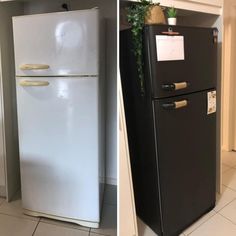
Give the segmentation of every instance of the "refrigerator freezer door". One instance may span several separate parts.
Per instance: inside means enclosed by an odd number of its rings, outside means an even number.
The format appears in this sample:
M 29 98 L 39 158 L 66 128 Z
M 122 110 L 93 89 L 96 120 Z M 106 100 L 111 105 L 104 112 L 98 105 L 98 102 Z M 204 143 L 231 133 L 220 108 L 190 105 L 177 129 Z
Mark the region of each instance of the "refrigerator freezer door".
M 185 27 L 179 26 L 154 25 L 145 27 L 145 36 L 146 78 L 148 78 L 151 84 L 152 94 L 153 98 L 161 98 L 174 96 L 217 87 L 216 86 L 217 70 L 217 44 L 214 40 L 216 29 L 208 28 Z M 176 45 L 171 41 L 175 41 L 175 37 L 183 40 L 184 47 L 184 52 L 180 52 L 180 45 L 175 46 L 179 48 L 170 48 Z M 162 57 L 168 57 L 168 60 L 158 60 L 158 53 L 167 54 Z M 176 35 L 167 35 L 172 29 L 172 34 L 178 34 Z M 181 56 L 177 60 L 178 54 L 181 54 Z M 160 36 L 162 40 L 159 42 Z M 181 53 L 185 53 L 183 57 Z M 169 46 L 169 52 L 167 49 Z
M 180 96 L 167 99 L 163 99 L 153 102 L 154 106 L 156 129 L 157 136 L 159 177 L 160 179 L 161 205 L 163 221 L 163 229 L 164 235 L 177 235 L 188 226 L 213 207 L 215 203 L 216 161 L 216 113 L 207 115 L 208 91 L 204 91 L 184 96 Z M 168 105 L 174 104 L 185 100 L 185 106 L 177 107 Z
M 94 9 L 90 10 L 86 10 L 65 12 L 43 14 L 26 16 L 14 17 L 13 20 L 14 42 L 15 52 L 16 76 L 56 76 L 85 75 L 98 75 L 98 50 L 99 40 L 98 36 L 99 32 L 99 21 L 98 10 Z
M 23 207 L 28 210 L 45 213 L 51 215 L 83 220 L 94 222 L 99 222 L 99 155 L 98 136 L 99 130 L 98 78 L 93 77 L 79 78 L 74 77 L 58 78 L 54 77 L 28 78 L 20 78 L 16 78 L 17 88 L 18 116 L 22 191 Z M 41 85 L 37 86 L 40 81 Z

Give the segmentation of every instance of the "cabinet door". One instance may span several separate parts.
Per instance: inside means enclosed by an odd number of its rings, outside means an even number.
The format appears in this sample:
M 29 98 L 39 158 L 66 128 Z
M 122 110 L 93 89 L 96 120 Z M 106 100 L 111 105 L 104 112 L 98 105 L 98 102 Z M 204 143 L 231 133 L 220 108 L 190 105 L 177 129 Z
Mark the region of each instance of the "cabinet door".
M 137 230 L 137 225 L 135 205 L 134 198 L 133 188 L 133 184 L 131 172 L 130 160 L 128 143 L 126 125 L 124 109 L 122 92 L 119 80 L 119 93 L 120 109 L 119 113 L 120 125 L 119 133 L 120 147 L 120 156 L 119 160 L 120 166 L 120 179 L 119 188 L 120 210 L 119 214 L 120 224 L 120 235 L 134 236 L 138 235 Z
M 216 164 L 216 113 L 207 114 L 207 91 L 187 95 L 165 99 L 154 102 L 155 117 L 156 123 L 157 145 L 161 200 L 161 207 L 162 211 L 164 235 L 175 235 L 192 223 L 209 210 L 214 207 L 215 202 Z M 172 109 L 171 104 L 177 101 L 185 101 L 188 103 L 181 103 L 186 106 L 176 109 Z
M 4 198 L 6 193 L 5 188 L 5 170 L 4 165 L 5 151 L 4 134 L 4 118 L 3 109 L 2 105 L 0 105 L 0 121 L 1 119 L 0 128 L 0 196 L 4 196 Z M 0 104 L 3 104 L 2 101 L 2 96 L 0 96 Z
M 199 3 L 210 5 L 223 7 L 223 0 L 184 0 L 188 2 Z
M 100 150 L 98 136 L 99 138 L 99 117 L 98 94 L 99 78 L 90 77 L 69 77 L 19 78 L 16 79 L 17 85 L 17 101 L 21 171 L 22 196 L 23 208 L 37 212 L 42 212 L 47 214 L 76 219 L 83 219 L 87 221 L 99 222 L 99 154 Z M 69 195 L 70 200 L 65 202 Z
M 13 20 L 14 42 L 16 73 L 19 76 L 45 76 L 58 75 L 62 76 L 67 75 L 98 75 L 98 33 L 98 10 L 84 10 L 82 11 L 75 11 L 58 13 L 42 14 L 27 16 L 14 17 Z
M 154 98 L 162 98 L 184 94 L 216 87 L 217 71 L 217 44 L 214 40 L 213 34 L 214 36 L 215 29 L 207 28 L 200 28 L 177 26 L 157 25 L 145 26 L 145 42 L 146 48 L 145 53 L 147 62 L 146 73 L 151 80 L 152 88 L 152 94 Z M 184 59 L 179 60 L 171 59 L 173 55 L 172 54 L 175 49 L 173 48 L 170 53 L 166 53 L 167 46 L 169 49 L 172 43 L 173 45 L 177 39 L 181 40 L 179 44 L 183 46 Z M 163 35 L 171 29 L 175 32 L 180 34 L 176 37 Z M 161 54 L 168 54 L 168 60 L 160 60 L 157 56 Z M 182 84 L 186 85 L 181 88 Z M 178 43 L 175 47 L 179 47 Z

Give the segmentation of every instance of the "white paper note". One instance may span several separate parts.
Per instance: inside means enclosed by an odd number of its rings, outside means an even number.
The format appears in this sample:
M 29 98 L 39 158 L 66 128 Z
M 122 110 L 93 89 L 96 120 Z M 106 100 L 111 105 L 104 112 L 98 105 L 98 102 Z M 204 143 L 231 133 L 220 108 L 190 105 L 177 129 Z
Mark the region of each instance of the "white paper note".
M 207 95 L 208 103 L 208 108 L 207 113 L 208 115 L 216 112 L 216 91 L 212 91 L 207 93 L 208 97 Z
M 160 35 L 156 35 L 156 41 L 157 57 L 157 61 L 168 61 L 183 60 L 185 59 L 184 50 L 184 37 L 182 36 L 170 36 Z

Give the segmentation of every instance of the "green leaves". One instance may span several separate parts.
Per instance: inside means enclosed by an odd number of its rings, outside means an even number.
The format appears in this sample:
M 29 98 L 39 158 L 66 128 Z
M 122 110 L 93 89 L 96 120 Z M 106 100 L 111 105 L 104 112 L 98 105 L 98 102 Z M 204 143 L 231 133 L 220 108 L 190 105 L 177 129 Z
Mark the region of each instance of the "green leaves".
M 147 13 L 150 3 L 149 1 L 145 0 L 141 0 L 139 4 L 131 5 L 128 9 L 127 19 L 129 23 L 130 23 L 132 28 L 131 30 L 133 38 L 134 54 L 135 54 L 138 71 L 139 78 L 140 82 L 141 93 L 144 94 L 144 82 L 143 61 L 143 57 L 142 50 L 143 52 L 142 46 L 143 42 L 142 41 L 142 32 L 145 20 L 145 17 Z
M 168 18 L 176 18 L 177 14 L 177 10 L 173 7 L 167 9 L 167 14 Z
M 143 50 L 142 46 L 143 44 L 142 40 L 142 35 L 143 27 L 145 22 L 145 18 L 149 9 L 150 6 L 156 5 L 160 5 L 160 3 L 152 3 L 152 0 L 140 0 L 140 2 L 135 4 L 133 4 L 129 7 L 127 9 L 127 19 L 128 21 L 131 25 L 132 29 L 131 29 L 133 41 L 134 54 L 136 58 L 137 67 L 140 83 L 141 92 L 143 95 L 145 91 L 144 88 L 144 82 L 143 61 Z

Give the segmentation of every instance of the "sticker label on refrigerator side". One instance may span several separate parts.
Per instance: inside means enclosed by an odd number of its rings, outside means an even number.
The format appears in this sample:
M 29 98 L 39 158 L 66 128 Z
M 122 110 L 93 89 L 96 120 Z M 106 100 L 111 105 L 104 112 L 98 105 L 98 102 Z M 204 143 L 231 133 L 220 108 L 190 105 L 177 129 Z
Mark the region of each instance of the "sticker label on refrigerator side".
M 207 113 L 208 115 L 216 112 L 216 91 L 211 91 L 207 93 L 208 104 Z
M 184 46 L 184 37 L 182 36 L 170 36 L 160 35 L 156 35 L 156 43 L 157 57 L 157 61 L 168 61 L 183 60 L 185 59 Z

